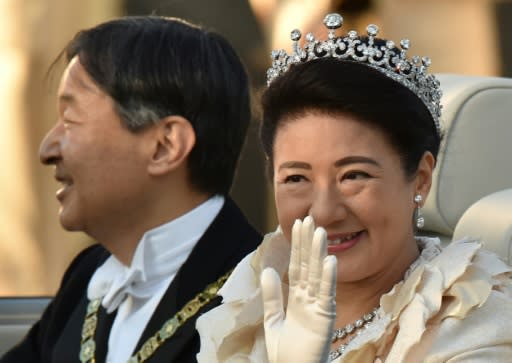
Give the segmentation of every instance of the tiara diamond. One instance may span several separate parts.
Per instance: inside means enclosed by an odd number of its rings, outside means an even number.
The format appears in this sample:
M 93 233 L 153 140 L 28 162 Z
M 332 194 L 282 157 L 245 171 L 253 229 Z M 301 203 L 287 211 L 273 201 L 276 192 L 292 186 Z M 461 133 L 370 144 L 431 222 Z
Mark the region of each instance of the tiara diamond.
M 414 92 L 426 106 L 433 118 L 437 132 L 441 134 L 440 120 L 442 107 L 440 103 L 442 93 L 439 82 L 435 76 L 426 72 L 431 63 L 430 58 L 414 56 L 408 60 L 407 51 L 410 47 L 410 41 L 406 39 L 401 39 L 399 49 L 392 40 L 385 41 L 385 45 L 374 44 L 380 28 L 372 23 L 367 26 L 367 36 L 363 37 L 353 30 L 344 35 L 336 37 L 335 31 L 343 25 L 343 18 L 338 13 L 327 14 L 324 20 L 324 24 L 328 30 L 328 38 L 323 41 L 317 40 L 313 34 L 308 33 L 303 47 L 298 44 L 303 34 L 297 29 L 293 30 L 291 34 L 293 52 L 289 55 L 285 50 L 271 51 L 272 65 L 267 71 L 267 85 L 270 85 L 272 81 L 288 71 L 289 67 L 294 64 L 304 63 L 316 59 L 329 57 L 364 64 L 377 70 Z
M 367 30 L 368 34 L 372 36 L 376 36 L 377 35 L 379 30 L 378 26 L 374 25 L 375 24 L 371 24 L 367 26 Z
M 343 23 L 343 19 L 342 16 L 336 13 L 330 13 L 332 14 L 327 14 L 325 18 L 324 17 L 324 22 L 325 26 L 329 29 L 336 29 L 341 27 Z
M 291 38 L 293 41 L 297 41 L 301 38 L 301 34 L 300 30 L 296 29 L 294 29 L 291 33 Z

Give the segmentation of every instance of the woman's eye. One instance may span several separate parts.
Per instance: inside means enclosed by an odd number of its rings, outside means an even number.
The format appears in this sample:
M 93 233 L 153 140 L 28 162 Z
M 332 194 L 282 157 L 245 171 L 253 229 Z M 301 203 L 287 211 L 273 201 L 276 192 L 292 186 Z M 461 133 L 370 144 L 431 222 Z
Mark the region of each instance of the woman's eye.
M 284 181 L 286 183 L 297 183 L 305 179 L 304 178 L 302 175 L 290 175 L 286 177 Z
M 360 171 L 352 171 L 354 172 L 349 172 L 343 175 L 342 181 L 343 180 L 357 180 L 369 178 L 370 176 L 368 173 Z

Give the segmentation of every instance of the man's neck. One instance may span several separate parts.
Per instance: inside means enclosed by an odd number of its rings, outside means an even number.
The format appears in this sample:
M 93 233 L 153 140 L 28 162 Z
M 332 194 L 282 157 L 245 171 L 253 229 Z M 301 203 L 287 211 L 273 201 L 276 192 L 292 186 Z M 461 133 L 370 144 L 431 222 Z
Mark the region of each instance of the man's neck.
M 151 208 L 145 213 L 136 213 L 136 215 L 131 215 L 128 213 L 116 219 L 117 224 L 111 224 L 106 226 L 102 230 L 96 229 L 95 233 L 91 235 L 96 241 L 102 245 L 118 259 L 122 263 L 127 266 L 130 266 L 135 251 L 144 234 L 148 231 L 166 223 L 170 222 L 192 210 L 212 196 L 203 193 L 191 194 L 185 198 L 177 196 L 172 198 L 167 198 L 161 197 L 158 202 L 153 204 Z

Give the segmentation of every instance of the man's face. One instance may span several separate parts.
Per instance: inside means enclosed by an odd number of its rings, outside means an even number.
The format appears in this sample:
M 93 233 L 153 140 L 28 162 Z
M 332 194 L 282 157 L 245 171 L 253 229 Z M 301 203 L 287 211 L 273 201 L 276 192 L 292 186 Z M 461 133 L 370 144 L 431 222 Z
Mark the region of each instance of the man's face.
M 63 185 L 56 194 L 61 206 L 59 213 L 60 222 L 65 229 L 83 231 L 93 236 L 102 232 L 102 228 L 116 228 L 133 222 L 141 212 L 144 201 L 144 192 L 149 177 L 147 171 L 148 132 L 133 133 L 123 126 L 120 118 L 115 110 L 113 99 L 98 87 L 85 70 L 76 56 L 69 64 L 62 77 L 58 92 L 58 121 L 44 138 L 40 146 L 40 158 L 42 163 L 55 166 L 55 178 Z

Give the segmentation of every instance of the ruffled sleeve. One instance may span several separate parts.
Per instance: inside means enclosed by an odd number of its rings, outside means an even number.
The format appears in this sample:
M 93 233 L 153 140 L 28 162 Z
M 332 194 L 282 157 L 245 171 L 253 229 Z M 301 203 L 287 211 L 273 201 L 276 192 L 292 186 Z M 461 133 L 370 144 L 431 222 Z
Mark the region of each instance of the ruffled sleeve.
M 392 363 L 409 362 L 445 362 L 464 351 L 479 349 L 478 344 L 497 344 L 508 340 L 512 345 L 512 335 L 508 332 L 494 341 L 488 336 L 472 343 L 464 339 L 460 333 L 464 326 L 475 332 L 474 316 L 481 315 L 488 327 L 494 326 L 498 329 L 503 325 L 496 321 L 496 317 L 487 312 L 488 308 L 480 309 L 484 304 L 492 304 L 495 298 L 492 294 L 499 291 L 502 298 L 509 302 L 503 317 L 509 320 L 512 315 L 512 297 L 510 289 L 512 272 L 511 268 L 494 255 L 482 249 L 480 243 L 468 240 L 453 242 L 444 249 L 442 253 L 434 253 L 439 244 L 437 239 L 424 238 L 420 240 L 424 247 L 420 261 L 404 281 L 396 284 L 390 292 L 382 296 L 380 312 L 381 320 L 367 334 L 352 345 L 351 349 L 340 362 L 359 362 L 362 357 L 368 357 L 370 352 L 384 361 Z M 459 333 L 452 335 L 456 326 Z
M 263 363 L 268 362 L 265 344 L 263 326 L 263 308 L 259 278 L 262 270 L 267 267 L 273 267 L 283 279 L 289 263 L 290 247 L 279 228 L 276 232 L 266 235 L 262 243 L 257 250 L 244 258 L 237 266 L 219 293 L 223 298 L 223 303 L 200 317 L 197 321 L 196 326 L 201 338 L 201 350 L 197 357 L 199 363 L 250 363 Z M 286 291 L 288 287 L 284 285 L 282 290 Z

